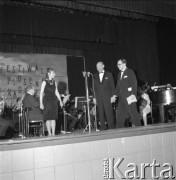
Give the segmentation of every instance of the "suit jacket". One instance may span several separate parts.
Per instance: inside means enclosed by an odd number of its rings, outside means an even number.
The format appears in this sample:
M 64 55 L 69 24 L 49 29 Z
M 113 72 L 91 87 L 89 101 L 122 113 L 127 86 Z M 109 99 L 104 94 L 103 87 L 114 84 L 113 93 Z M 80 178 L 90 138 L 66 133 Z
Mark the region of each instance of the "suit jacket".
M 125 99 L 131 95 L 132 95 L 132 94 L 136 96 L 137 94 L 137 80 L 133 70 L 128 68 L 127 67 L 123 73 L 122 78 L 121 77 L 121 71 L 118 75 L 118 80 L 116 88 L 116 93 L 119 98 Z
M 104 74 L 102 81 L 103 82 L 100 82 L 99 73 L 95 74 L 94 79 L 95 96 L 97 101 L 97 103 L 102 99 L 103 99 L 108 102 L 110 102 L 110 98 L 115 94 L 115 89 L 114 80 L 111 72 L 105 71 Z
M 24 108 L 30 108 L 29 111 L 29 120 L 42 120 L 43 118 L 42 113 L 39 107 L 39 101 L 37 101 L 36 97 L 31 95 L 27 93 L 24 98 L 23 103 Z

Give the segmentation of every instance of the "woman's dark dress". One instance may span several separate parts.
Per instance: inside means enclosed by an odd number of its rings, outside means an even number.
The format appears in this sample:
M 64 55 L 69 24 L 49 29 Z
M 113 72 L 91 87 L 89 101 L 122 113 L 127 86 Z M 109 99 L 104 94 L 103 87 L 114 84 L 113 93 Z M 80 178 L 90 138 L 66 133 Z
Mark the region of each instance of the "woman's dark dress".
M 43 103 L 44 107 L 43 116 L 44 120 L 57 120 L 58 118 L 58 108 L 57 95 L 56 97 L 55 92 L 56 86 L 54 81 L 53 84 L 51 84 L 46 80 L 45 79 L 46 85 L 44 91 Z

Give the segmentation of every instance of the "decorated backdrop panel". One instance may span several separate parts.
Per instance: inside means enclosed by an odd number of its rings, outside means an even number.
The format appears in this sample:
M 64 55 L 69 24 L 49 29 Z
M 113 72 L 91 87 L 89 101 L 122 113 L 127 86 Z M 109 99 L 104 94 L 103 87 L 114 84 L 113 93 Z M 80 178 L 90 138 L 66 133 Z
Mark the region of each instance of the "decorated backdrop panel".
M 6 102 L 8 106 L 14 106 L 18 97 L 21 97 L 25 92 L 25 88 L 30 84 L 34 85 L 37 94 L 39 95 L 40 89 L 41 84 L 46 75 L 46 69 L 49 68 L 53 68 L 56 74 L 56 75 L 55 79 L 58 85 L 58 89 L 63 93 L 68 93 L 68 86 L 67 67 L 66 56 L 64 55 L 39 54 L 26 54 L 6 53 L 0 53 L 0 93 L 1 97 L 6 97 Z

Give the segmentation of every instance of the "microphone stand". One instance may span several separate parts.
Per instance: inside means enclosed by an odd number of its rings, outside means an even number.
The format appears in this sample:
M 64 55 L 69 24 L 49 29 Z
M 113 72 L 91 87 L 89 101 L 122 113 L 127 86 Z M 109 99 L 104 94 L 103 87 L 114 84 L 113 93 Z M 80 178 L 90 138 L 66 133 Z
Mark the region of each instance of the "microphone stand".
M 88 125 L 89 131 L 89 135 L 91 132 L 91 125 L 90 116 L 89 101 L 89 97 L 88 82 L 88 78 L 90 74 L 89 72 L 83 72 L 83 75 L 85 79 L 85 84 L 86 94 L 87 108 L 88 123 L 85 129 L 86 129 Z M 85 115 L 86 117 L 86 114 Z

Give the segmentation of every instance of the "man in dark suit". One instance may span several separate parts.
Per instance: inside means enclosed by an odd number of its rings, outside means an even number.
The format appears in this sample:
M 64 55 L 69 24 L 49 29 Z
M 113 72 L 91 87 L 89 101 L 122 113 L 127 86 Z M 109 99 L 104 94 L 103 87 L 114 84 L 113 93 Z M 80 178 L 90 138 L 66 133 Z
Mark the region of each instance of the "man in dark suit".
M 119 128 L 124 127 L 125 123 L 126 120 L 129 119 L 133 127 L 135 126 L 139 126 L 141 125 L 140 121 L 140 117 L 137 111 L 136 104 L 136 100 L 135 98 L 137 94 L 137 80 L 135 75 L 132 69 L 130 69 L 126 66 L 127 64 L 127 63 L 126 59 L 121 59 L 117 61 L 117 65 L 120 71 L 120 72 L 118 75 L 118 80 L 116 88 L 116 92 L 118 97 L 118 104 L 116 116 L 116 127 Z M 112 101 L 115 101 L 115 96 L 114 96 Z M 127 98 L 132 101 L 132 102 L 127 101 Z
M 98 62 L 96 65 L 98 73 L 94 75 L 94 85 L 96 102 L 98 107 L 98 111 L 100 124 L 100 130 L 104 130 L 107 129 L 106 125 L 107 125 L 109 129 L 114 128 L 113 110 L 112 106 L 111 101 L 112 96 L 115 94 L 115 89 L 114 80 L 112 75 L 113 74 L 109 72 L 104 70 L 104 66 L 105 67 L 103 62 Z

